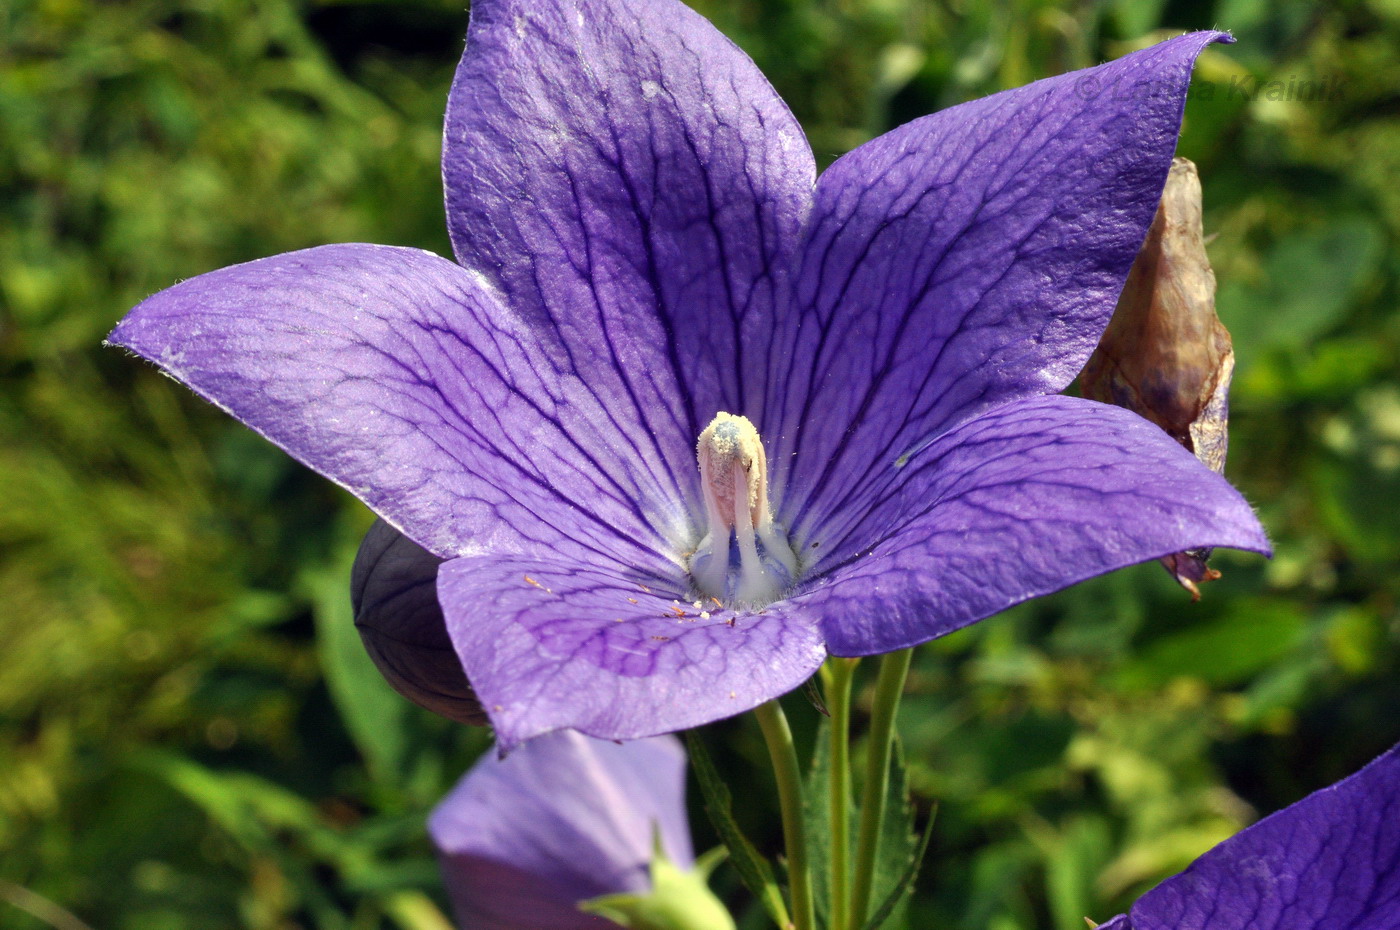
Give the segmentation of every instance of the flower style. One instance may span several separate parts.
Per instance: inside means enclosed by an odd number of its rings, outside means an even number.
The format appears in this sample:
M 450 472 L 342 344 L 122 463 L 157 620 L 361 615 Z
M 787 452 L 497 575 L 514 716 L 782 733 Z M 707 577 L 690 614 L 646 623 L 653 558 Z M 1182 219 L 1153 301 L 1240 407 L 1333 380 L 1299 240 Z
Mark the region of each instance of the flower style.
M 601 896 L 649 892 L 655 839 L 671 864 L 686 872 L 696 868 L 684 805 L 686 758 L 675 737 L 661 737 L 618 745 L 563 731 L 538 738 L 502 760 L 488 753 L 430 815 L 429 830 L 440 856 L 444 880 L 460 926 L 480 930 L 585 930 L 617 926 L 610 921 L 579 911 L 579 904 Z
M 360 244 L 319 247 L 211 272 L 148 298 L 110 335 L 358 496 L 408 540 L 435 581 L 445 634 L 504 748 L 560 727 L 617 740 L 682 729 L 742 711 L 801 684 L 828 655 L 868 655 L 911 646 L 1096 574 L 1192 548 L 1268 549 L 1247 502 L 1154 426 L 1124 410 L 1060 395 L 1096 345 L 1153 215 L 1169 168 L 1194 57 L 1223 33 L 1191 33 L 1084 72 L 1063 75 L 914 120 L 840 158 L 818 178 L 802 129 L 750 59 L 676 0 L 477 0 L 447 110 L 442 171 L 456 264 L 422 251 Z M 391 604 L 394 581 L 376 578 L 370 557 L 356 583 L 365 604 Z M 382 610 L 361 625 L 379 638 L 381 666 L 397 641 L 392 614 Z M 440 655 L 444 637 L 417 622 L 407 647 Z
M 1128 912 L 1100 926 L 1100 930 L 1390 930 L 1400 925 L 1400 747 L 1394 748 L 1357 773 L 1257 823 L 1205 853 L 1184 872 L 1163 882 L 1137 901 Z

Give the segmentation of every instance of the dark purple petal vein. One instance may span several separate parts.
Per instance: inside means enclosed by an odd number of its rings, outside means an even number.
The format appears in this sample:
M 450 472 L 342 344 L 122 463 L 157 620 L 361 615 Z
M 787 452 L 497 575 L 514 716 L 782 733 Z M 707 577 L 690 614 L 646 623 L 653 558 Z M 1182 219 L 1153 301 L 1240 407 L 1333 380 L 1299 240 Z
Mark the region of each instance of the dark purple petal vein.
M 1201 856 L 1188 869 L 1145 894 L 1130 910 L 1132 930 L 1393 930 L 1400 925 L 1400 750 L 1397 746 L 1345 780 L 1321 790 L 1255 824 Z
M 848 656 L 877 654 L 921 643 L 1019 603 L 1091 577 L 1180 550 L 1208 546 L 1268 552 L 1269 545 L 1250 507 L 1236 490 L 1152 424 L 1125 410 L 1077 398 L 1052 395 L 1003 405 L 945 434 L 912 458 L 906 480 L 874 506 L 830 521 L 816 532 L 822 558 L 814 585 L 783 605 L 783 612 L 820 621 L 832 654 Z
M 480 0 L 472 5 L 467 47 L 451 91 L 445 129 L 443 163 L 450 233 L 461 264 L 479 269 L 499 286 L 510 306 L 566 352 L 578 373 L 616 402 L 606 414 L 646 427 L 632 435 L 639 453 L 670 469 L 688 505 L 697 506 L 692 448 L 700 431 L 719 409 L 741 412 L 756 405 L 749 396 L 764 387 L 777 297 L 787 288 L 790 257 L 811 201 L 815 164 L 801 128 L 751 60 L 704 19 L 675 0 Z
M 734 612 L 710 603 L 687 603 L 684 588 L 650 588 L 610 571 L 583 567 L 564 560 L 482 555 L 448 561 L 439 571 L 439 597 L 462 664 L 505 749 L 539 734 L 568 726 L 601 739 L 628 739 L 681 730 L 739 713 L 795 688 L 817 670 L 826 655 L 815 619 L 789 616 L 781 604 L 766 612 Z
M 603 411 L 613 403 L 567 367 L 567 360 L 540 347 L 531 325 L 503 307 L 482 278 L 428 252 L 373 245 L 338 245 L 291 253 L 211 272 L 162 291 L 135 308 L 109 337 L 111 342 L 134 351 L 359 497 L 381 516 L 434 554 L 445 557 L 477 552 L 549 549 L 587 563 L 626 565 L 643 576 L 669 577 L 677 572 L 667 553 L 689 524 L 661 474 L 631 450 L 632 439 L 603 424 Z
M 785 520 L 802 536 L 835 510 L 865 502 L 899 479 L 896 463 L 940 433 L 1003 402 L 1062 390 L 1078 372 L 1099 339 L 1156 208 L 1176 144 L 1192 63 L 1206 45 L 1229 37 L 1210 31 L 1182 36 L 1095 68 L 1063 75 L 954 107 L 899 127 L 844 156 L 820 177 L 797 285 L 798 319 L 783 318 L 772 382 L 786 385 L 786 394 L 770 396 L 765 416 Z

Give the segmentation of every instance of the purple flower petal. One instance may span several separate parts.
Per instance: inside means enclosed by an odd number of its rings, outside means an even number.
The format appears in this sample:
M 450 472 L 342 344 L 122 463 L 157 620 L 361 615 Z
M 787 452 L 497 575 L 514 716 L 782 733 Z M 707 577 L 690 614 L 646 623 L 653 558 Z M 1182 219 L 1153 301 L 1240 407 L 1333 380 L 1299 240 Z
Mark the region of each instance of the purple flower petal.
M 1138 900 L 1130 910 L 1131 919 L 1121 915 L 1102 925 L 1102 930 L 1391 930 L 1400 925 L 1400 747 L 1394 748 L 1357 773 L 1258 822 L 1199 857 L 1186 871 L 1161 883 Z
M 915 456 L 902 483 L 875 505 L 840 513 L 806 541 L 823 555 L 817 585 L 782 606 L 820 621 L 833 655 L 878 654 L 923 642 L 1030 598 L 1049 593 L 1089 577 L 1188 548 L 1218 546 L 1268 552 L 1268 543 L 1253 513 L 1240 494 L 1154 425 L 1120 408 L 1071 397 L 1053 396 L 1005 404 L 945 434 Z
M 1167 880 L 1138 900 L 1131 910 L 1131 930 L 1393 930 L 1400 925 L 1400 750 L 1397 746 L 1351 777 L 1317 792 L 1242 831 L 1197 859 L 1185 872 Z
M 685 729 L 738 713 L 799 686 L 826 657 L 815 619 L 789 616 L 777 606 L 770 612 L 739 612 L 686 602 L 684 590 L 653 588 L 611 571 L 583 567 L 565 560 L 506 556 L 458 558 L 441 566 L 438 589 L 451 636 L 467 674 L 506 749 L 543 732 L 569 727 L 600 738 L 625 739 Z
M 541 348 L 535 328 L 504 308 L 480 277 L 427 252 L 371 245 L 339 245 L 282 255 L 212 272 L 158 293 L 130 312 L 109 339 L 142 355 L 315 469 L 346 487 L 408 536 L 438 556 L 542 547 L 586 561 L 623 562 L 640 571 L 673 574 L 668 533 L 680 534 L 690 519 L 675 501 L 673 476 L 634 449 L 636 423 L 620 423 L 604 399 L 571 370 L 566 355 Z
M 437 571 L 443 560 L 435 557 L 384 522 L 376 520 L 361 543 L 351 573 L 351 593 L 355 622 L 367 652 L 390 685 L 403 696 L 444 717 L 475 726 L 488 722 L 465 674 L 447 632 L 436 589 Z
M 667 857 L 683 868 L 693 867 L 693 853 L 685 811 L 685 756 L 678 741 L 670 737 L 614 745 L 566 731 L 534 739 L 504 758 L 483 757 L 432 814 L 428 827 L 441 856 L 445 882 L 460 926 L 485 930 L 567 930 L 612 927 L 612 922 L 579 913 L 576 903 L 599 895 L 648 890 L 654 828 L 659 831 Z
M 1003 402 L 1060 391 L 1075 377 L 1099 339 L 1156 208 L 1172 158 L 1193 62 L 1204 46 L 1229 37 L 1210 32 L 1189 34 L 1095 68 L 1054 77 L 945 110 L 900 127 L 846 155 L 821 175 L 798 284 L 801 319 L 783 337 L 793 348 L 774 356 L 785 391 L 783 410 L 769 409 L 760 428 L 778 441 L 769 458 L 791 469 L 783 485 L 783 512 L 800 533 L 826 519 L 836 496 L 855 488 L 878 493 L 899 459 L 940 433 Z
M 558 335 L 576 369 L 628 419 L 648 425 L 635 439 L 644 453 L 684 468 L 692 464 L 695 438 L 717 410 L 745 410 L 766 373 L 775 299 L 786 287 L 790 256 L 811 201 L 815 164 L 801 128 L 751 60 L 700 16 L 674 0 L 477 0 L 472 6 L 467 46 L 449 100 L 443 155 L 450 232 L 461 264 L 480 269 L 498 285 L 515 313 Z M 695 482 L 688 473 L 675 482 L 694 504 Z
M 1141 421 L 1026 397 L 1063 387 L 1094 345 L 1152 213 L 1170 157 L 1192 59 L 1217 33 L 1188 36 L 1111 64 L 956 108 L 902 128 L 845 157 L 823 177 L 814 214 L 812 153 L 788 111 L 748 58 L 676 0 L 477 0 L 449 106 L 443 153 L 450 231 L 465 270 L 424 252 L 363 245 L 327 246 L 210 273 L 153 296 L 111 335 L 358 496 L 425 551 L 377 538 L 372 545 L 404 556 L 364 563 L 357 604 L 367 644 L 396 687 L 429 704 L 459 688 L 424 588 L 434 556 L 445 631 L 505 746 L 564 726 L 615 739 L 685 728 L 739 712 L 796 686 L 821 664 L 824 631 L 845 651 L 880 651 L 924 640 L 1031 596 L 1133 561 L 1203 545 L 1266 546 L 1248 509 L 1222 482 L 1185 474 Z M 779 514 L 809 558 L 823 545 L 810 586 L 796 601 L 754 613 L 686 605 L 685 561 L 700 532 L 694 440 L 718 410 L 752 412 L 768 441 Z M 409 674 L 403 646 L 434 656 L 423 678 Z M 1066 480 L 1068 446 L 1098 469 Z

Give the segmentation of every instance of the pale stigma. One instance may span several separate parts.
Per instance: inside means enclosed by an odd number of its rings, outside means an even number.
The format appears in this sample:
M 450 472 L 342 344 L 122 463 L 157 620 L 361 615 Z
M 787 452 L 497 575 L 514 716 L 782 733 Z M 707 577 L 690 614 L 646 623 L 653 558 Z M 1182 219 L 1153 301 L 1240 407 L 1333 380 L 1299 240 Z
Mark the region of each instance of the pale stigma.
M 690 571 L 700 593 L 731 605 L 762 606 L 780 598 L 797 577 L 797 561 L 784 533 L 773 521 L 768 495 L 766 455 L 758 432 L 749 419 L 720 411 L 698 438 L 697 456 L 709 530 L 690 559 Z

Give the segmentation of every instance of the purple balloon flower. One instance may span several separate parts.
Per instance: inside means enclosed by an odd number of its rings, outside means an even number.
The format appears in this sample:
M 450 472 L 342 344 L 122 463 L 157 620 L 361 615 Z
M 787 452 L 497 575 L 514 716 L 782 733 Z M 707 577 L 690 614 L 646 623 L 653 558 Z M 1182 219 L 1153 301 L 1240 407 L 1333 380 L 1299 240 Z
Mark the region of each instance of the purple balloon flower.
M 502 759 L 488 753 L 430 815 L 429 831 L 439 851 L 445 883 L 460 927 L 481 930 L 591 930 L 617 926 L 610 921 L 578 911 L 578 903 L 603 895 L 649 891 L 648 869 L 657 832 L 667 858 L 684 870 L 695 867 L 685 810 L 685 753 L 674 736 L 615 744 L 564 731 L 536 738 Z
M 1237 834 L 1200 857 L 1184 872 L 1165 881 L 1138 900 L 1128 913 L 1103 924 L 1100 930 L 1393 930 L 1400 925 L 1400 747 L 1396 747 L 1347 779 L 1315 793 Z
M 1169 168 L 1194 57 L 1223 33 L 1192 33 L 1104 65 L 971 102 L 910 123 L 847 154 L 819 177 L 800 126 L 751 61 L 698 15 L 673 0 L 478 0 L 448 105 L 443 160 L 449 226 L 458 264 L 421 251 L 370 245 L 325 246 L 208 273 L 148 298 L 117 327 L 110 341 L 135 351 L 355 494 L 420 549 L 420 575 L 435 572 L 443 629 L 426 631 L 419 613 L 398 638 L 391 611 L 361 619 L 402 690 L 444 694 L 444 663 L 436 662 L 423 689 L 403 678 L 417 660 L 384 653 L 402 639 L 416 656 L 452 647 L 465 673 L 446 696 L 467 716 L 473 688 L 505 747 L 563 726 L 618 740 L 686 728 L 745 710 L 801 684 L 829 654 L 868 655 L 914 645 L 1090 576 L 1190 548 L 1268 549 L 1247 502 L 1155 427 L 1126 411 L 1059 395 L 1094 349 L 1155 210 Z M 365 604 L 390 604 L 402 576 L 377 578 L 370 558 L 356 584 Z

